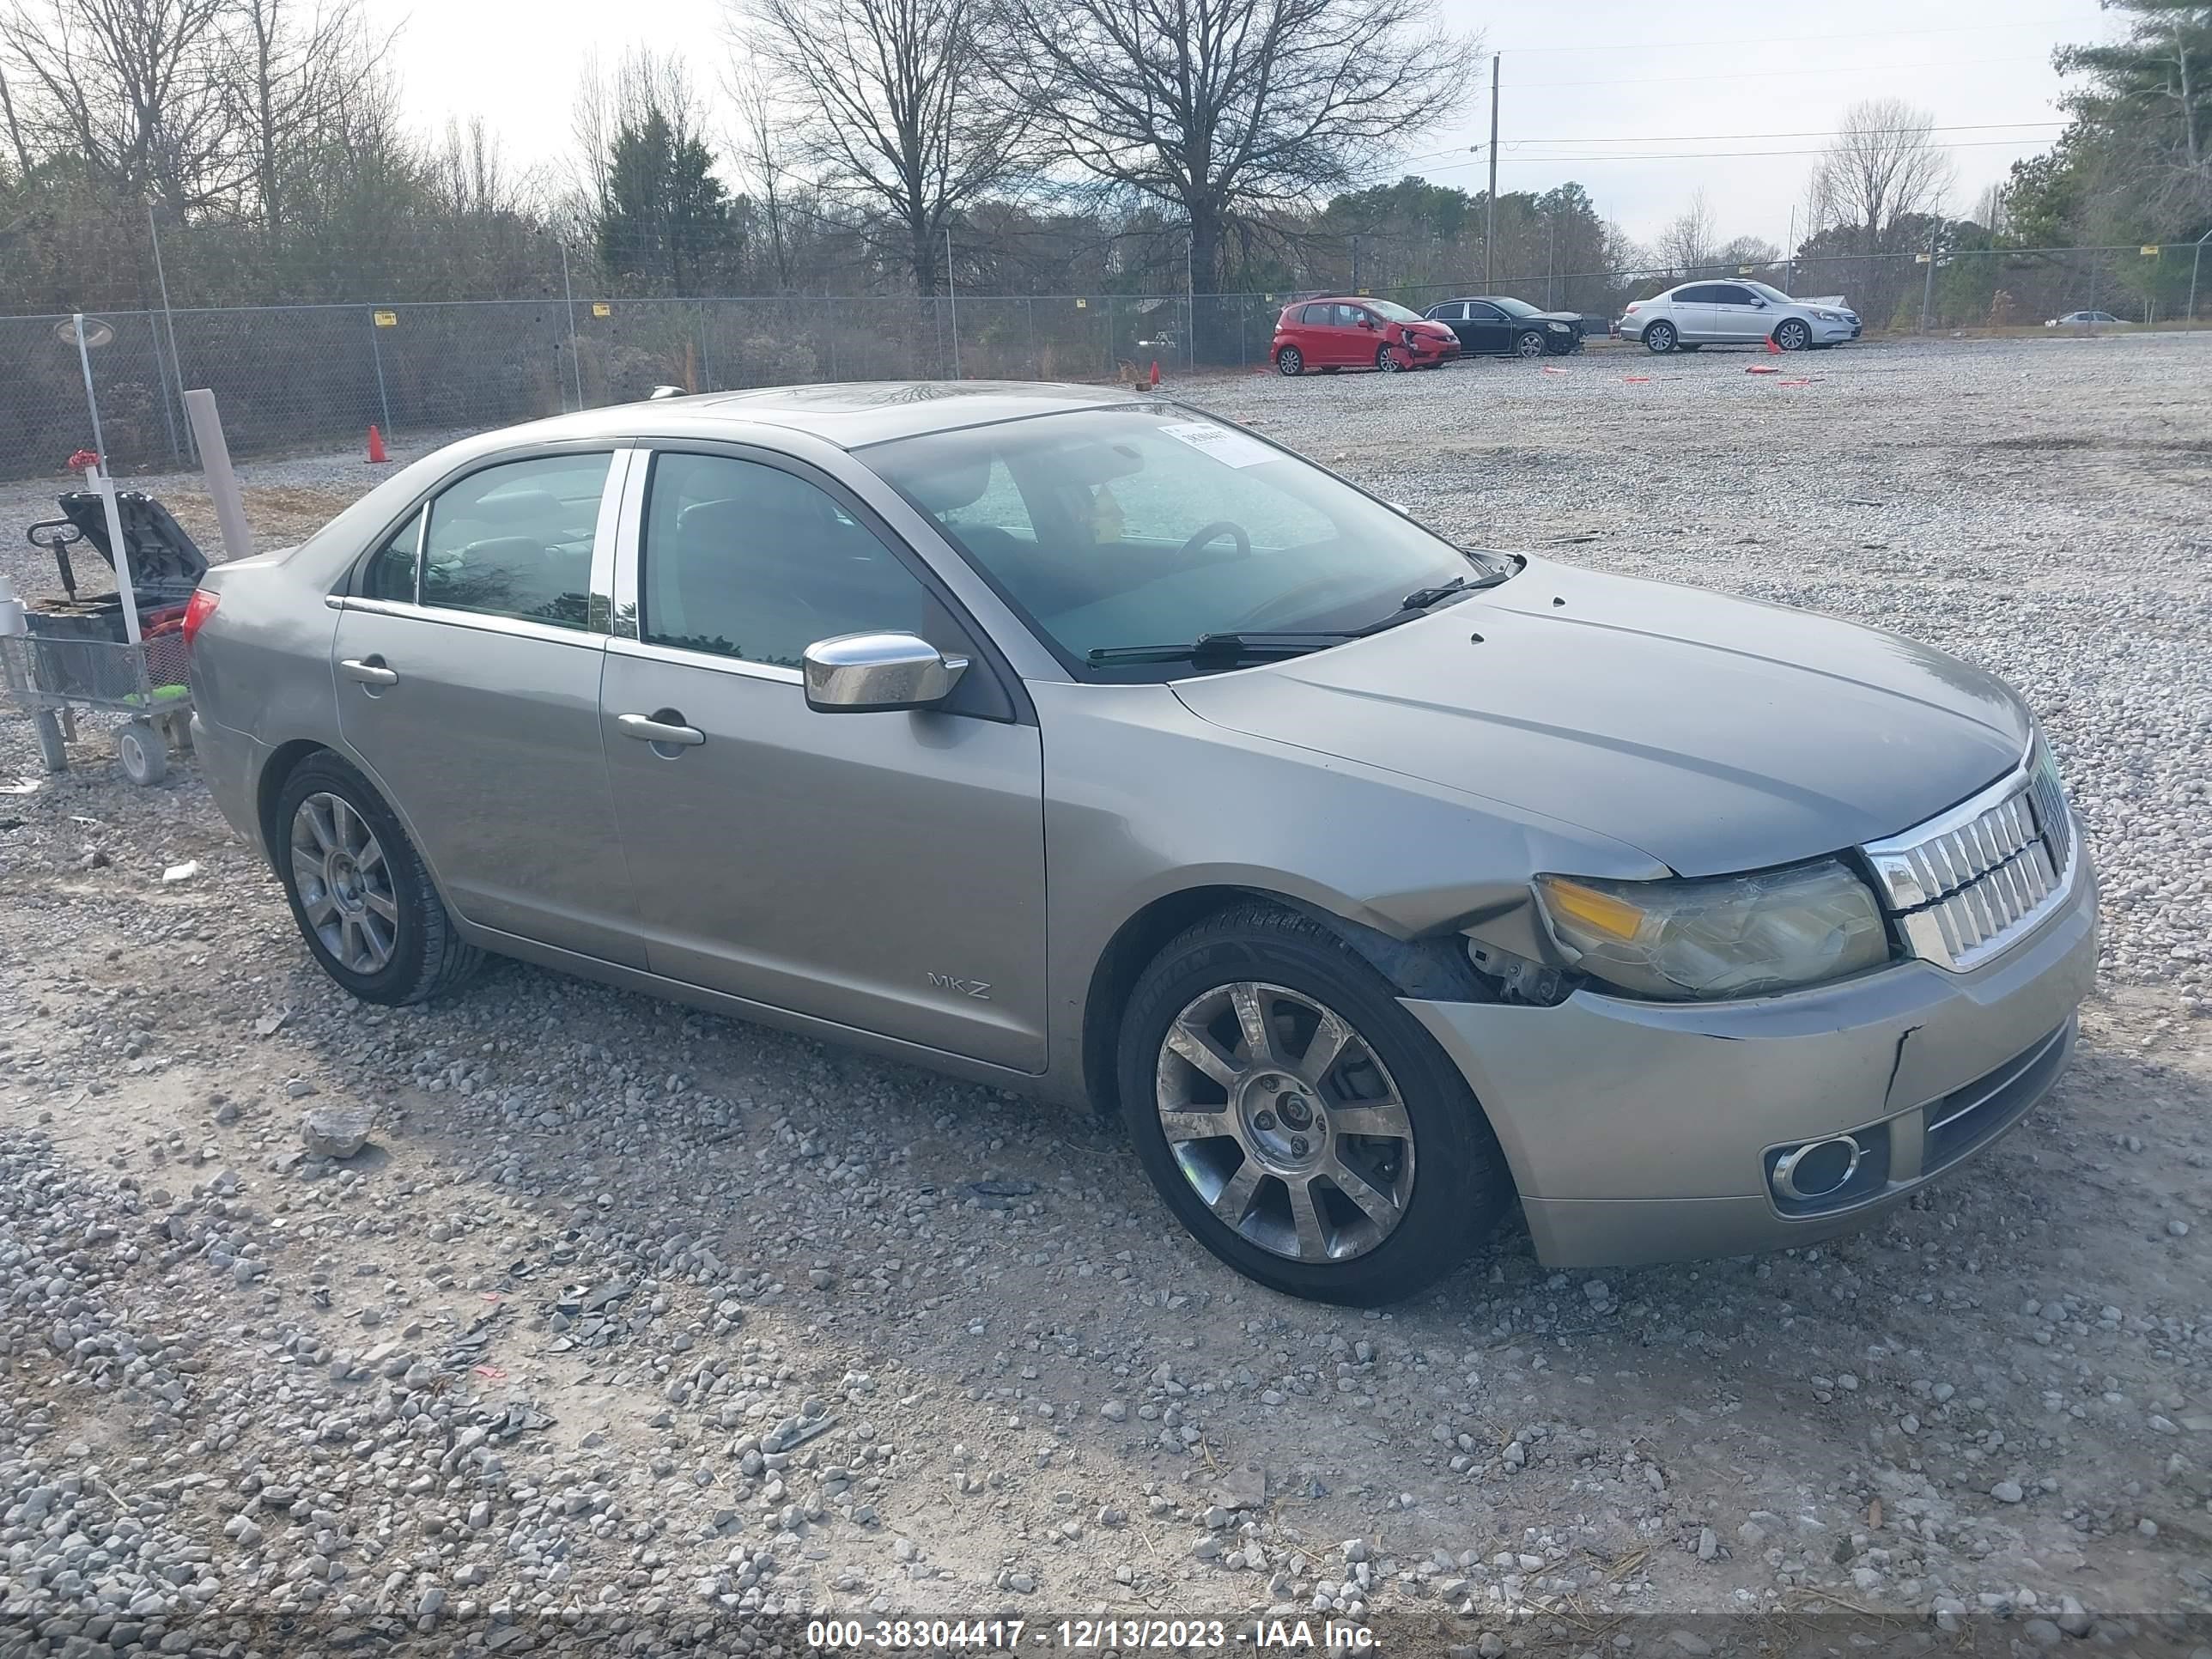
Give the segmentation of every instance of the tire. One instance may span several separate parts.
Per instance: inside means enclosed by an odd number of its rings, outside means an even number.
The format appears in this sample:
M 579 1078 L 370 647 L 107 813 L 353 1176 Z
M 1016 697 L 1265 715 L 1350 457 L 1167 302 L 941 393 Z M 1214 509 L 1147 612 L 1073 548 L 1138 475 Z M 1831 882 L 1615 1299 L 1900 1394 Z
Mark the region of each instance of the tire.
M 1802 320 L 1792 318 L 1784 319 L 1777 325 L 1771 337 L 1774 343 L 1784 352 L 1797 352 L 1808 349 L 1812 343 L 1811 329 Z
M 117 732 L 115 741 L 117 756 L 126 778 L 135 785 L 146 787 L 160 784 L 167 775 L 167 745 L 165 738 L 148 720 L 132 719 Z
M 1525 360 L 1531 360 L 1543 356 L 1547 349 L 1546 337 L 1540 331 L 1529 330 L 1521 332 L 1516 338 L 1515 346 L 1516 355 Z
M 1376 366 L 1378 370 L 1388 373 L 1400 373 L 1407 366 L 1399 361 L 1389 345 L 1378 345 L 1376 360 Z
M 1295 377 L 1303 372 L 1304 365 L 1302 351 L 1295 346 L 1285 346 L 1277 354 L 1276 366 L 1279 374 L 1287 377 Z
M 1513 1188 L 1494 1134 L 1465 1079 L 1374 969 L 1316 921 L 1253 902 L 1205 920 L 1169 943 L 1139 977 L 1123 1011 L 1116 1062 L 1121 1111 L 1140 1161 L 1169 1208 L 1202 1245 L 1242 1274 L 1286 1295 L 1347 1305 L 1370 1306 L 1410 1297 L 1455 1270 L 1483 1243 L 1511 1204 Z M 1302 1072 L 1304 1054 L 1330 1014 L 1347 1033 L 1318 1082 Z M 1264 1020 L 1279 1070 L 1252 1064 L 1247 1017 Z M 1364 1101 L 1376 1133 L 1333 1127 Z M 1195 1041 L 1208 1045 L 1211 1072 L 1184 1058 Z M 1216 1135 L 1194 1132 L 1209 1121 L 1230 1132 Z M 1303 1216 L 1291 1203 L 1294 1188 L 1307 1195 Z M 1237 1206 L 1234 1224 L 1213 1206 Z M 1164 1112 L 1176 1114 L 1173 1144 Z
M 454 990 L 482 964 L 483 952 L 461 940 L 420 856 L 395 816 L 364 777 L 326 750 L 305 759 L 284 781 L 268 829 L 271 855 L 303 939 L 326 974 L 361 1000 L 392 1006 L 416 1003 Z M 342 864 L 327 856 L 333 843 L 346 854 Z M 380 938 L 386 943 L 380 957 L 367 946 Z
M 1674 325 L 1663 320 L 1657 320 L 1647 325 L 1644 331 L 1643 342 L 1647 350 L 1655 355 L 1665 355 L 1674 350 L 1679 342 L 1679 334 Z

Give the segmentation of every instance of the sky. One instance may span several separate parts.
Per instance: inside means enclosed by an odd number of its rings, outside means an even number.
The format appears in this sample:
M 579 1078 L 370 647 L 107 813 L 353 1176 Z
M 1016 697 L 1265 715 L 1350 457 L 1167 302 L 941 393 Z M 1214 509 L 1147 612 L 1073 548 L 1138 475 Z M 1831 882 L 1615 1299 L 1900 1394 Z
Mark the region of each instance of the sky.
M 1499 189 L 1540 191 L 1574 179 L 1631 237 L 1649 241 L 1705 190 L 1721 239 L 1754 234 L 1783 245 L 1815 155 L 1830 135 L 1850 103 L 1895 94 L 1931 112 L 1957 167 L 1948 210 L 1963 215 L 2014 161 L 2045 149 L 2061 129 L 2052 48 L 2110 38 L 2113 20 L 2091 0 L 1855 0 L 1849 4 L 1684 6 L 1661 0 L 1439 0 L 1449 27 L 1483 36 L 1484 58 L 1470 63 L 1468 102 L 1455 119 L 1411 142 L 1389 178 L 1411 172 L 1476 191 L 1487 183 L 1487 157 L 1468 150 L 1488 137 L 1488 52 L 1501 55 Z M 450 0 L 440 5 L 368 0 L 372 18 L 399 24 L 395 50 L 408 113 L 425 128 L 482 113 L 512 163 L 568 167 L 574 91 L 588 54 L 611 67 L 633 43 L 682 53 L 701 83 L 712 88 L 726 61 L 721 0 L 651 0 L 627 6 L 595 0 Z

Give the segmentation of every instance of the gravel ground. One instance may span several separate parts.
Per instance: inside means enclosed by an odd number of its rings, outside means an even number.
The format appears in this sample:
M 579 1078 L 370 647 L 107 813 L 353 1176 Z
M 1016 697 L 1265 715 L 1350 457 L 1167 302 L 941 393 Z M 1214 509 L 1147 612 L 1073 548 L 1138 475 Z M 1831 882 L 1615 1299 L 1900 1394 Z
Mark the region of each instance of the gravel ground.
M 1202 381 L 1193 399 L 1320 455 L 1458 537 L 1844 613 L 1910 633 L 2003 673 L 2044 713 L 2106 882 L 2106 972 L 2073 1072 L 2019 1133 L 1871 1233 L 1776 1256 L 1592 1275 L 1546 1274 L 1516 1234 L 1436 1295 L 1380 1314 L 1295 1304 L 1243 1284 L 1173 1228 L 1109 1127 L 841 1051 L 510 964 L 438 1008 L 392 1013 L 349 1003 L 311 965 L 271 879 L 227 834 L 187 764 L 161 789 L 132 790 L 90 739 L 70 777 L 0 797 L 0 1653 L 805 1649 L 795 1613 L 1247 1614 L 1370 1620 L 1392 1652 L 1708 1652 L 1729 1638 L 1723 1613 L 1876 1612 L 2018 1647 L 2203 1648 L 2212 1594 L 2212 820 L 2204 489 L 2212 470 L 2212 337 L 1875 346 L 1792 361 L 1597 352 L 1552 366 L 1476 362 L 1430 376 Z M 246 469 L 262 533 L 362 487 L 369 469 L 337 458 Z M 36 768 L 26 724 L 0 715 L 0 790 Z M 2 486 L 0 527 L 37 516 L 48 489 Z M 43 590 L 35 559 L 6 548 L 0 573 Z

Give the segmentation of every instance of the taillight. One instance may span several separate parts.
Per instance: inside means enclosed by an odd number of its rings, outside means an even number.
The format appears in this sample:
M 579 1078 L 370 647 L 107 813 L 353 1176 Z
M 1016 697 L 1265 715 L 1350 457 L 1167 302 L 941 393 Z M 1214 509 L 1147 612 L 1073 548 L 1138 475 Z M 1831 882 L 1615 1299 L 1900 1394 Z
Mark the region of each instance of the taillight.
M 1631 303 L 1626 306 L 1625 314 L 1635 314 L 1640 308 L 1640 303 Z
M 202 587 L 194 590 L 186 606 L 182 621 L 181 633 L 186 647 L 191 648 L 201 627 L 217 608 L 219 596 L 215 591 Z

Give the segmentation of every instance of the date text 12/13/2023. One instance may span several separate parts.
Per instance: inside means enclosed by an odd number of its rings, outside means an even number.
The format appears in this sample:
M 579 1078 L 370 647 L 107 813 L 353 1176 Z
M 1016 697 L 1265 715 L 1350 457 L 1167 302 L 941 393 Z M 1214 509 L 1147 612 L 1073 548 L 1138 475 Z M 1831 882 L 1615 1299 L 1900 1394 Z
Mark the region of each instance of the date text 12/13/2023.
M 890 1620 L 834 1619 L 810 1620 L 805 1631 L 807 1647 L 825 1654 L 895 1652 L 928 1653 L 1039 1650 L 1054 1652 L 1115 1651 L 1119 1652 L 1206 1653 L 1234 1650 L 1365 1653 L 1375 1649 L 1375 1635 L 1364 1626 L 1346 1620 L 1255 1620 L 1247 1625 L 1208 1619 L 1075 1619 L 1047 1623 L 1012 1619 L 907 1619 Z

